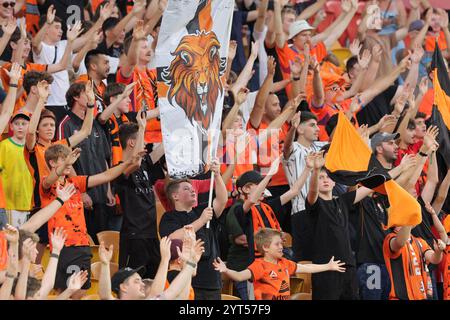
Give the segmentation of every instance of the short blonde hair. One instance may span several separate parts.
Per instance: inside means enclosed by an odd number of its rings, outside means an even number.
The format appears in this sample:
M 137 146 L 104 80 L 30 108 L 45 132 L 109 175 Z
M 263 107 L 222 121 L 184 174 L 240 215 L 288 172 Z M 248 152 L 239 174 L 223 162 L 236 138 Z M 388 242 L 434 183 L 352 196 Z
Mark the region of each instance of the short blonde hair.
M 282 237 L 282 232 L 278 230 L 270 228 L 262 228 L 256 232 L 254 236 L 254 240 L 258 251 L 259 252 L 264 255 L 263 245 L 264 246 L 270 246 L 272 239 L 276 236 Z
M 50 168 L 50 161 L 57 161 L 59 157 L 66 158 L 71 152 L 71 150 L 68 146 L 60 144 L 56 144 L 49 147 L 45 152 L 45 160 L 48 167 Z

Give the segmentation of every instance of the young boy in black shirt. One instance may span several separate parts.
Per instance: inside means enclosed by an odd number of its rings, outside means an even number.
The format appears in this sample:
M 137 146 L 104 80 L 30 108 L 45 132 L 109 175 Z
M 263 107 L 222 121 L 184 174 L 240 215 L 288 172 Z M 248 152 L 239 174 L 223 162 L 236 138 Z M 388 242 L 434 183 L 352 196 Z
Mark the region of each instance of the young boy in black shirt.
M 163 171 L 154 165 L 162 156 L 164 151 L 161 144 L 149 154 L 144 155 L 139 167 L 133 172 L 129 171 L 122 174 L 115 182 L 115 189 L 119 197 L 121 205 L 123 209 L 123 220 L 120 235 L 119 266 L 122 268 L 126 267 L 135 268 L 142 266 L 146 267 L 146 278 L 154 278 L 160 262 L 159 243 L 157 231 L 157 224 L 155 200 L 153 190 L 153 185 L 155 181 L 163 176 Z M 120 143 L 123 149 L 123 161 L 125 161 L 139 151 L 144 149 L 144 137 L 146 121 L 144 113 L 140 113 L 137 118 L 138 124 L 132 123 L 125 123 L 120 126 L 119 135 Z
M 327 173 L 323 168 L 325 161 L 322 151 L 312 157 L 307 158 L 307 166 L 312 166 L 314 167 L 310 181 L 310 185 L 306 203 L 306 209 L 308 214 L 312 214 L 314 219 L 314 239 L 313 258 L 312 262 L 315 264 L 327 263 L 332 255 L 338 260 L 345 262 L 346 272 L 338 275 L 333 272 L 325 272 L 319 275 L 315 273 L 312 277 L 312 284 L 313 300 L 352 300 L 358 298 L 358 285 L 356 275 L 356 265 L 350 242 L 349 221 L 349 212 L 352 205 L 360 201 L 373 192 L 370 188 L 361 187 L 354 191 L 346 193 L 338 197 L 333 197 L 332 192 L 335 182 L 330 179 Z
M 211 164 L 211 169 L 214 173 L 214 188 L 216 196 L 212 204 L 212 208 L 206 208 L 202 206 L 193 207 L 197 201 L 197 194 L 189 180 L 185 179 L 174 180 L 168 183 L 166 187 L 166 194 L 176 210 L 167 212 L 161 218 L 159 231 L 161 237 L 168 236 L 172 239 L 183 239 L 184 235 L 184 226 L 188 225 L 192 225 L 197 237 L 204 241 L 205 251 L 198 265 L 197 277 L 193 278 L 192 285 L 194 289 L 196 300 L 221 300 L 221 277 L 219 272 L 214 270 L 213 262 L 219 255 L 219 248 L 217 236 L 218 220 L 224 209 L 228 200 L 228 195 L 227 190 L 220 174 L 220 163 L 216 160 Z M 209 229 L 205 226 L 210 222 Z

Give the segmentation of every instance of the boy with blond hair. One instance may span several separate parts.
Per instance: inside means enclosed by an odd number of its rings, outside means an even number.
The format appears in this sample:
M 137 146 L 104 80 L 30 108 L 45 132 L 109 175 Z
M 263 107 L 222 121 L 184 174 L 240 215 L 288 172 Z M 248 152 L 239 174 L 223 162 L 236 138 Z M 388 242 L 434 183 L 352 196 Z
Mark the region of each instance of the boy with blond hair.
M 223 261 L 219 257 L 213 264 L 216 270 L 222 273 L 224 273 L 234 281 L 244 281 L 248 280 L 253 282 L 254 290 L 254 295 L 256 300 L 288 300 L 290 297 L 290 276 L 296 273 L 315 273 L 329 271 L 345 272 L 344 263 L 335 261 L 333 256 L 327 264 L 298 264 L 283 257 L 283 249 L 282 232 L 271 228 L 262 228 L 256 233 L 254 238 L 256 245 L 258 251 L 263 254 L 263 258 L 258 258 L 245 270 L 238 272 L 228 269 Z

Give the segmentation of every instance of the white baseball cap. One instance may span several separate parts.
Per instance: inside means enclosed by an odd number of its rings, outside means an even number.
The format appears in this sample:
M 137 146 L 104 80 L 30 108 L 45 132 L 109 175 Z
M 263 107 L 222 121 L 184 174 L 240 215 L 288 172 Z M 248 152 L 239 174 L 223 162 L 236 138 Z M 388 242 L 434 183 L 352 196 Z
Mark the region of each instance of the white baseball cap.
M 303 31 L 309 30 L 313 30 L 314 28 L 305 20 L 299 20 L 294 22 L 290 25 L 289 32 L 289 39 L 291 39 L 299 33 Z

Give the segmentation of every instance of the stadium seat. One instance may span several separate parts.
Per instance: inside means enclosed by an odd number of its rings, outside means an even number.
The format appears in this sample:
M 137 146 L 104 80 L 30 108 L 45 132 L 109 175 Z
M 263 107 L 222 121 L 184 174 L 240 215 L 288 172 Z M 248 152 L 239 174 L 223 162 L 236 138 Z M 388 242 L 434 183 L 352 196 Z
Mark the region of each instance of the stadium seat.
M 301 292 L 307 293 L 311 293 L 312 291 L 311 278 L 311 274 L 309 273 L 296 273 L 296 278 L 303 279 L 303 286 Z M 313 262 L 309 261 L 300 261 L 299 264 L 310 264 Z
M 221 294 L 221 300 L 242 300 L 239 297 L 231 295 L 225 294 Z
M 334 55 L 336 56 L 339 61 L 340 65 L 344 70 L 346 62 L 352 55 L 349 49 L 347 48 L 337 48 L 331 50 Z
M 41 259 L 41 265 L 43 266 L 44 270 L 46 270 L 50 256 L 50 250 L 49 245 L 47 245 L 44 250 L 44 252 Z
M 290 288 L 291 294 L 293 294 L 303 292 L 304 281 L 304 277 L 299 277 L 296 275 L 294 275 L 290 277 Z
M 296 293 L 291 295 L 290 300 L 312 300 L 312 294 L 310 293 L 305 293 L 301 292 L 303 293 Z
M 233 282 L 226 274 L 222 273 L 221 272 L 222 284 L 222 294 L 231 295 L 233 295 L 233 289 L 234 287 Z
M 284 240 L 283 246 L 286 248 L 291 248 L 292 246 L 292 238 L 291 234 L 287 233 L 288 232 L 283 232 L 285 237 L 285 242 Z
M 99 281 L 100 277 L 101 267 L 101 262 L 95 262 L 91 264 L 91 279 Z M 110 276 L 114 275 L 118 270 L 119 268 L 117 263 L 111 262 L 110 263 Z
M 119 250 L 120 232 L 116 231 L 103 231 L 96 234 L 99 241 L 100 242 L 104 242 L 104 243 L 107 248 L 112 244 L 113 246 L 113 253 L 112 262 L 114 262 L 118 263 L 119 255 Z

